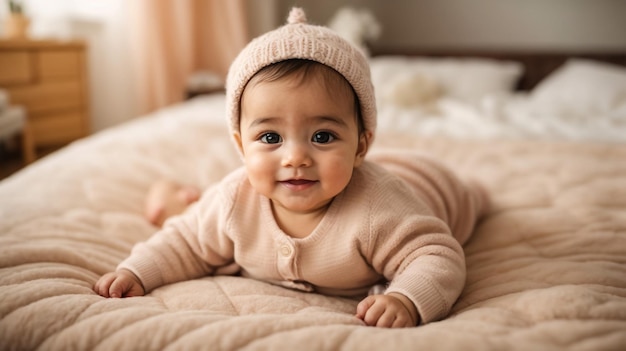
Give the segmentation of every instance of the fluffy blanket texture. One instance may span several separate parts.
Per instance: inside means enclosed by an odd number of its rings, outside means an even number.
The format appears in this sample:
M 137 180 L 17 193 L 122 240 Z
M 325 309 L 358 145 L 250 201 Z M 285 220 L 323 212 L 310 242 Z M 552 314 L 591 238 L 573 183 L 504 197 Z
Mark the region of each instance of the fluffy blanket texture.
M 131 350 L 332 349 L 365 350 L 473 349 L 488 350 L 624 350 L 626 341 L 626 145 L 531 142 L 480 142 L 422 139 L 400 134 L 378 133 L 374 149 L 393 148 L 409 149 L 435 155 L 457 170 L 486 182 L 494 205 L 466 246 L 468 276 L 465 289 L 448 318 L 425 326 L 395 330 L 366 327 L 354 315 L 357 301 L 299 292 L 240 277 L 216 276 L 165 286 L 144 297 L 110 300 L 96 295 L 90 288 L 100 275 L 115 268 L 136 242 L 145 239 L 157 230 L 142 217 L 143 201 L 150 184 L 163 176 L 204 188 L 241 163 L 222 122 L 224 98 L 216 97 L 186 103 L 87 138 L 41 160 L 0 184 L 0 350 Z

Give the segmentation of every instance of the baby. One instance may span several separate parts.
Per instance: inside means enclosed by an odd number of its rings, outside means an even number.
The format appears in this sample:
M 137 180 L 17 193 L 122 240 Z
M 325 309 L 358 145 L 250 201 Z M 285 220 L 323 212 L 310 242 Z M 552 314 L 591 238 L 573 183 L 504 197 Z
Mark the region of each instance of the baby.
M 116 270 L 101 277 L 94 286 L 95 291 L 104 297 L 126 297 L 143 295 L 163 285 L 215 274 L 222 268 L 237 263 L 241 275 L 302 291 L 361 298 L 355 313 L 366 325 L 384 327 L 409 327 L 437 320 L 446 316 L 463 289 L 466 272 L 462 245 L 469 237 L 479 216 L 486 210 L 487 201 L 480 188 L 462 182 L 449 170 L 434 160 L 414 154 L 384 154 L 365 157 L 373 140 L 376 124 L 376 110 L 368 63 L 359 51 L 327 28 L 307 24 L 302 10 L 294 8 L 287 24 L 252 41 L 233 62 L 227 80 L 227 115 L 232 136 L 245 164 L 205 191 L 191 209 L 168 220 L 162 229 L 146 242 L 138 244 Z M 368 289 L 386 283 L 386 290 L 367 296 Z

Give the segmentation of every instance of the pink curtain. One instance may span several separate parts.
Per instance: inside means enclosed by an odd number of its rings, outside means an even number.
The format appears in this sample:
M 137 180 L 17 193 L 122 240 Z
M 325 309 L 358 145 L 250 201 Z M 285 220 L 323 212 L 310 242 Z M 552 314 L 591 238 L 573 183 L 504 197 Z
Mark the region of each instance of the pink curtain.
M 200 70 L 210 70 L 225 78 L 230 63 L 249 40 L 245 9 L 245 0 L 134 0 L 128 2 L 131 22 L 129 27 L 137 81 L 135 85 L 139 91 L 139 106 L 142 114 L 183 100 L 185 96 L 185 86 L 190 73 Z

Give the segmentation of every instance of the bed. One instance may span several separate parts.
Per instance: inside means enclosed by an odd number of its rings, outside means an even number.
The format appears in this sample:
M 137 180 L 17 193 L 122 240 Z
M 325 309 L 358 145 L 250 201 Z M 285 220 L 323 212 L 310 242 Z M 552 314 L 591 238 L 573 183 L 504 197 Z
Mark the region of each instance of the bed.
M 224 94 L 203 95 L 82 139 L 38 161 L 0 183 L 0 350 L 192 350 L 196 349 L 409 350 L 623 350 L 626 346 L 626 102 L 625 55 L 571 58 L 521 55 L 527 59 L 514 60 L 513 56 L 483 55 L 467 59 L 460 56 L 404 56 L 395 54 L 372 57 L 372 71 L 379 107 L 379 127 L 372 153 L 392 149 L 433 154 L 460 172 L 484 182 L 494 203 L 489 214 L 480 222 L 465 249 L 468 274 L 465 289 L 447 319 L 414 328 L 392 330 L 366 327 L 354 316 L 357 300 L 300 292 L 237 276 L 216 276 L 165 286 L 139 298 L 104 299 L 90 289 L 99 276 L 115 268 L 136 242 L 146 239 L 157 230 L 143 217 L 143 202 L 150 184 L 163 177 L 205 188 L 241 164 L 228 136 L 224 119 Z

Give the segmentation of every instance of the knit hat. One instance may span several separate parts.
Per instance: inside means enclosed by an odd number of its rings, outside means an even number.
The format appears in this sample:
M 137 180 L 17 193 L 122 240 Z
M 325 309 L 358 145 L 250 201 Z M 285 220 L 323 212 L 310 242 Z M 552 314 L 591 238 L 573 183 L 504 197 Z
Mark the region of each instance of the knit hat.
M 289 14 L 287 24 L 252 40 L 239 54 L 230 66 L 226 83 L 226 111 L 231 133 L 239 131 L 240 113 L 240 99 L 245 88 L 250 79 L 261 69 L 274 63 L 290 59 L 305 59 L 318 62 L 332 68 L 344 77 L 354 89 L 358 98 L 365 130 L 370 132 L 373 138 L 376 126 L 376 110 L 373 86 L 371 80 L 370 69 L 366 58 L 358 49 L 329 28 L 308 24 L 303 9 L 294 7 Z

